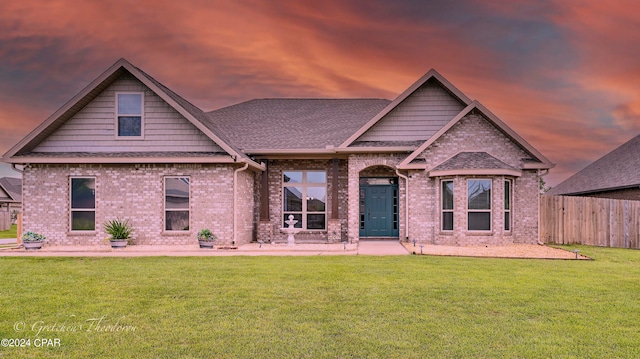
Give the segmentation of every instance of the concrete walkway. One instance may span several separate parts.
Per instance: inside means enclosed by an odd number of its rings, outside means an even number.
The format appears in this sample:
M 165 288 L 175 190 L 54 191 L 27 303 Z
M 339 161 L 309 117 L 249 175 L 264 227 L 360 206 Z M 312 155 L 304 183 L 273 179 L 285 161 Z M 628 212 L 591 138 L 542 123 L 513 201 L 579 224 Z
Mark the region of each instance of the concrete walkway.
M 113 249 L 109 245 L 89 246 L 45 246 L 41 249 L 28 251 L 23 248 L 0 249 L 0 256 L 30 256 L 97 257 L 130 257 L 153 256 L 236 256 L 240 255 L 249 256 L 269 255 L 274 256 L 300 256 L 323 255 L 406 255 L 410 253 L 397 241 L 360 241 L 360 245 L 339 243 L 327 244 L 298 244 L 292 247 L 285 244 L 264 244 L 252 243 L 227 249 L 202 249 L 195 245 L 178 246 L 162 245 L 131 245 L 121 249 Z

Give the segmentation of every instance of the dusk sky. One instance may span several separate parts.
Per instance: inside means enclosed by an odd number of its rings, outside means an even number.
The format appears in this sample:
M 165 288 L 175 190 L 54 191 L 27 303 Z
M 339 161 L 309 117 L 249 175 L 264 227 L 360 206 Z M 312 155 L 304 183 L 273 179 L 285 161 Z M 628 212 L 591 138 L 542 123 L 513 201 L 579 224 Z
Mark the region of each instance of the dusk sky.
M 433 67 L 470 98 L 478 100 L 557 165 L 544 179 L 553 186 L 640 133 L 640 15 L 637 1 L 566 0 L 521 2 L 511 1 L 373 1 L 369 0 L 277 1 L 126 1 L 57 1 L 2 0 L 0 10 L 0 155 L 4 153 L 119 59 L 123 57 L 205 111 L 258 97 L 380 98 L 393 99 Z M 0 176 L 17 174 L 2 166 Z

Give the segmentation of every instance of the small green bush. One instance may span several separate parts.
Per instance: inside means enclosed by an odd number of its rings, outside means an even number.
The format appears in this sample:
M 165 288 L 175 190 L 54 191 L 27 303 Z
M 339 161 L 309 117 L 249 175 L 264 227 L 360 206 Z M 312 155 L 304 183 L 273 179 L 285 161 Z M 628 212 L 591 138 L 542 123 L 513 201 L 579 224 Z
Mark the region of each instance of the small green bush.
M 112 240 L 125 240 L 129 238 L 133 229 L 130 224 L 129 220 L 114 219 L 104 223 L 104 228 L 106 232 L 110 235 Z

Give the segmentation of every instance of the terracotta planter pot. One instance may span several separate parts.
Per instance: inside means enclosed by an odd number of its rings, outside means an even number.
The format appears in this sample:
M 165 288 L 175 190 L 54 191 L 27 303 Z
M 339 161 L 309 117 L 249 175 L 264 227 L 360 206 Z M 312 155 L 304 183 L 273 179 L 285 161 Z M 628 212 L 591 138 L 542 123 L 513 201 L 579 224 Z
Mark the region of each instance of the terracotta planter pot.
M 26 241 L 28 242 L 23 242 L 24 248 L 27 250 L 36 250 L 41 248 L 43 244 L 43 241 Z

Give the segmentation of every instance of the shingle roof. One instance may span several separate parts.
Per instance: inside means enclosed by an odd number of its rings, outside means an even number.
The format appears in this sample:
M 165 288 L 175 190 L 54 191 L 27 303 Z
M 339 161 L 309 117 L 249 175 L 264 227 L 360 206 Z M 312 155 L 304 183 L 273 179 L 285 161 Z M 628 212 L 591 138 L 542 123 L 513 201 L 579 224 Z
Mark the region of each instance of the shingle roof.
M 550 190 L 549 194 L 559 195 L 564 194 L 583 194 L 631 187 L 640 186 L 640 134 L 578 172 Z
M 458 170 L 465 169 L 497 169 L 518 170 L 513 167 L 501 161 L 485 152 L 461 152 L 453 157 L 432 169 L 432 171 Z
M 299 149 L 324 149 L 328 145 L 338 146 L 374 116 L 387 106 L 391 101 L 382 99 L 297 99 L 273 98 L 252 100 L 217 110 L 208 113 L 209 121 L 236 146 L 243 150 L 272 149 L 294 150 Z
M 18 202 L 22 201 L 22 178 L 4 177 L 0 179 L 0 186 L 12 197 L 13 201 Z

